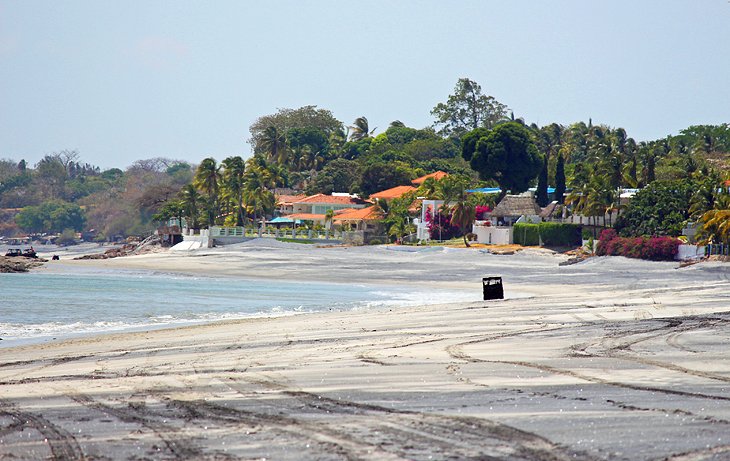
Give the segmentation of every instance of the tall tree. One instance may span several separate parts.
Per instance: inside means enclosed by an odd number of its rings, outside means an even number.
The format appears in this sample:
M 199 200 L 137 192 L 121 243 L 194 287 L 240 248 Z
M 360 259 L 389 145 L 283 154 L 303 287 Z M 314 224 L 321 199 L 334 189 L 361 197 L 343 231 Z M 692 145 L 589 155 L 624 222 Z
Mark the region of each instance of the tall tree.
M 206 158 L 199 165 L 194 178 L 194 185 L 206 195 L 207 201 L 207 211 L 208 225 L 211 226 L 215 225 L 215 219 L 219 211 L 219 201 L 218 197 L 220 178 L 220 169 L 214 158 Z
M 491 96 L 482 94 L 481 85 L 467 78 L 461 78 L 457 81 L 453 94 L 450 95 L 445 103 L 439 103 L 432 109 L 431 113 L 437 119 L 433 126 L 439 128 L 439 133 L 445 136 L 460 137 L 465 133 L 480 127 L 491 128 L 498 123 L 507 119 L 508 108 Z
M 452 215 L 451 222 L 460 228 L 462 233 L 463 239 L 466 247 L 470 247 L 467 237 L 467 234 L 471 232 L 471 227 L 475 219 L 475 208 L 474 204 L 470 202 L 465 192 L 462 192 L 457 198 L 451 209 Z
M 188 219 L 187 226 L 191 229 L 198 229 L 199 208 L 201 197 L 198 191 L 193 184 L 189 184 L 184 186 L 180 194 L 180 202 L 183 208 L 183 215 Z
M 277 162 L 281 164 L 286 164 L 288 157 L 288 150 L 285 135 L 278 130 L 276 126 L 269 126 L 262 132 L 259 142 L 259 148 L 266 157 L 271 161 Z
M 559 153 L 557 160 L 555 178 L 555 197 L 559 204 L 564 204 L 564 197 L 566 190 L 565 161 L 562 153 Z
M 261 142 L 264 137 L 265 131 L 270 127 L 275 127 L 278 133 L 284 135 L 294 128 L 313 128 L 322 131 L 328 138 L 331 134 L 344 131 L 342 122 L 336 119 L 330 111 L 325 109 L 318 109 L 317 106 L 311 105 L 301 107 L 297 109 L 280 109 L 274 114 L 266 115 L 258 118 L 250 127 L 251 137 L 249 141 L 256 154 L 262 153 L 266 153 L 266 145 Z
M 368 121 L 366 117 L 362 116 L 355 119 L 352 126 L 350 126 L 350 141 L 358 141 L 370 137 L 374 133 L 375 129 L 370 130 Z
M 245 164 L 244 160 L 239 156 L 233 156 L 225 159 L 221 162 L 223 169 L 222 176 L 223 196 L 227 202 L 233 205 L 235 212 L 237 226 L 243 226 L 244 222 L 243 193 L 244 184 Z
M 508 189 L 513 193 L 517 193 L 527 190 L 541 169 L 543 162 L 531 138 L 529 130 L 523 125 L 516 122 L 508 122 L 497 126 L 492 130 L 477 129 L 465 135 L 462 148 L 462 155 L 483 180 L 494 180 L 498 182 L 504 194 Z
M 543 166 L 538 177 L 538 180 L 536 194 L 536 200 L 539 206 L 543 207 L 547 206 L 548 202 L 548 159 L 546 155 L 543 162 Z

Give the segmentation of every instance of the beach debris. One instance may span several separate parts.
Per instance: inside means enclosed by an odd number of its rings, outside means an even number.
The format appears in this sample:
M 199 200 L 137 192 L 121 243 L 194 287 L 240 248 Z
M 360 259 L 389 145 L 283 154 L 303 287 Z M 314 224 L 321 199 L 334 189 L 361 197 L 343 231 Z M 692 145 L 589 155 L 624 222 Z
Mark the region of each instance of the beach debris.
M 74 258 L 76 260 L 104 259 L 109 259 L 119 257 L 159 252 L 163 249 L 161 240 L 159 236 L 153 235 L 138 243 L 128 243 L 121 246 L 109 249 L 102 253 L 92 254 L 81 256 Z
M 483 300 L 504 299 L 504 293 L 503 289 L 502 278 L 498 276 L 492 276 L 488 277 L 483 277 L 482 281 L 483 285 Z

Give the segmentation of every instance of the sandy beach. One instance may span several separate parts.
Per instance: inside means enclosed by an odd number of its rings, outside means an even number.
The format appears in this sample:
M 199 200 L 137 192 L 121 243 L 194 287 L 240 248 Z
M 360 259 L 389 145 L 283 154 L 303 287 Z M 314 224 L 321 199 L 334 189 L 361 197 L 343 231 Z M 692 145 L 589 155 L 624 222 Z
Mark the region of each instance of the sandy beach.
M 59 271 L 67 267 L 138 269 L 231 277 L 231 283 L 250 278 L 344 283 L 383 283 L 454 290 L 467 295 L 462 302 L 398 308 L 316 313 L 283 317 L 233 321 L 172 329 L 105 335 L 3 349 L 0 364 L 0 460 L 188 460 L 449 460 L 730 460 L 730 329 L 730 264 L 704 263 L 679 269 L 677 264 L 602 257 L 567 266 L 557 265 L 568 257 L 540 250 L 526 250 L 506 257 L 474 249 L 431 248 L 415 251 L 384 247 L 323 247 L 256 240 L 229 247 L 183 253 L 170 252 L 105 260 L 52 262 L 40 270 Z M 508 299 L 481 302 L 481 276 L 502 275 Z

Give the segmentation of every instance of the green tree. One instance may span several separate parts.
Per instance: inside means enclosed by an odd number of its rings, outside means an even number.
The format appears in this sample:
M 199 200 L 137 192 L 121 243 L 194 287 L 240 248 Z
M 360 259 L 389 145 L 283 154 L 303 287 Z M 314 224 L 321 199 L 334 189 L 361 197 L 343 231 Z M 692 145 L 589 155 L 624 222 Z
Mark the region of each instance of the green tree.
M 214 158 L 206 158 L 200 164 L 195 174 L 194 185 L 206 195 L 207 205 L 207 214 L 208 226 L 215 226 L 215 219 L 219 212 L 219 197 L 220 169 Z
M 531 138 L 529 130 L 524 126 L 516 122 L 509 122 L 499 125 L 491 130 L 477 129 L 465 135 L 462 151 L 463 156 L 483 180 L 495 180 L 500 186 L 504 193 L 509 190 L 513 193 L 518 193 L 527 190 L 539 172 L 543 164 L 542 160 Z
M 622 236 L 659 236 L 663 235 L 678 236 L 689 216 L 688 210 L 691 197 L 697 186 L 692 181 L 684 180 L 674 180 L 670 181 L 655 181 L 635 194 L 631 201 L 625 208 L 623 213 L 618 219 L 615 227 Z
M 359 141 L 363 139 L 371 137 L 375 130 L 376 129 L 370 130 L 368 121 L 366 117 L 362 116 L 355 119 L 352 126 L 350 126 L 350 141 Z
M 59 233 L 66 229 L 72 229 L 75 231 L 81 231 L 85 223 L 85 217 L 83 212 L 79 206 L 74 204 L 58 200 L 50 200 L 38 206 L 31 206 L 23 208 L 15 218 L 17 225 L 28 232 L 40 232 Z
M 409 234 L 415 232 L 415 227 L 412 223 L 410 209 L 416 197 L 415 192 L 409 192 L 400 197 L 389 200 L 377 200 L 375 206 L 382 218 L 382 222 L 384 226 L 386 234 L 397 241 Z
M 286 164 L 288 160 L 288 154 L 289 152 L 285 134 L 281 133 L 275 126 L 268 126 L 263 132 L 259 140 L 259 145 L 258 147 L 268 160 L 282 164 Z
M 324 133 L 326 137 L 344 131 L 343 124 L 333 116 L 329 110 L 319 109 L 314 104 L 296 109 L 280 109 L 274 114 L 259 117 L 250 127 L 251 138 L 249 140 L 255 154 L 264 154 L 271 153 L 271 142 L 263 142 L 267 128 L 274 127 L 278 136 L 285 135 L 293 128 L 314 128 Z
M 452 217 L 451 222 L 461 229 L 464 242 L 466 247 L 470 247 L 467 237 L 467 234 L 471 232 L 471 227 L 475 219 L 475 206 L 468 198 L 464 191 L 457 199 L 453 206 L 451 207 Z
M 236 218 L 236 226 L 243 226 L 244 222 L 243 192 L 244 188 L 245 162 L 240 156 L 233 156 L 225 159 L 221 162 L 223 169 L 221 177 L 222 195 L 225 201 L 233 206 Z
M 362 193 L 367 196 L 374 193 L 401 185 L 408 185 L 415 176 L 413 170 L 401 162 L 391 162 L 389 163 L 378 161 L 364 167 L 359 188 Z
M 538 180 L 536 192 L 536 200 L 539 206 L 543 207 L 547 206 L 548 202 L 548 161 L 547 156 L 544 159 L 543 166 L 538 177 Z
M 180 201 L 183 208 L 183 215 L 187 218 L 188 222 L 187 223 L 189 228 L 194 229 L 198 229 L 199 217 L 199 208 L 202 198 L 193 184 L 185 185 L 180 193 Z
M 243 197 L 248 213 L 252 216 L 255 223 L 260 216 L 264 216 L 268 213 L 273 212 L 276 202 L 275 195 L 270 189 L 275 187 L 278 179 L 277 174 L 278 170 L 274 169 L 260 156 L 254 156 L 247 161 L 246 167 L 243 193 Z
M 186 210 L 186 208 L 182 200 L 169 200 L 161 207 L 158 212 L 153 215 L 153 220 L 164 223 L 171 219 L 177 219 L 179 223 L 182 223 Z
M 306 190 L 308 194 L 314 194 L 318 193 L 329 194 L 333 192 L 351 192 L 356 185 L 360 183 L 361 179 L 361 168 L 359 163 L 355 161 L 343 159 L 335 159 L 327 164 L 316 177 L 308 186 Z
M 445 103 L 439 103 L 432 109 L 431 114 L 437 118 L 434 127 L 440 127 L 439 134 L 450 137 L 460 137 L 467 132 L 481 127 L 490 128 L 507 119 L 508 107 L 498 102 L 494 97 L 482 94 L 481 86 L 468 78 L 461 78 L 457 81 L 453 94 L 450 95 Z
M 564 197 L 566 190 L 566 182 L 564 156 L 560 153 L 557 160 L 555 178 L 555 197 L 559 204 L 564 204 Z

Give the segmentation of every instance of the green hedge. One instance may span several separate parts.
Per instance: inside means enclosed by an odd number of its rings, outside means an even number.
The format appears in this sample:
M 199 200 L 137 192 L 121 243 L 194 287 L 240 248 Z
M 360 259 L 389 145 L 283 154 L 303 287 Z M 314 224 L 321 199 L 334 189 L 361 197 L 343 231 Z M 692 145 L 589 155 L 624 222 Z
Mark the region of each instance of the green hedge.
M 526 246 L 535 246 L 541 244 L 547 246 L 580 246 L 582 242 L 581 225 L 547 222 L 537 224 L 519 223 L 514 225 L 513 233 L 514 243 Z
M 525 246 L 535 246 L 540 244 L 539 224 L 518 223 L 513 226 L 513 235 L 514 243 Z
M 562 223 L 544 222 L 539 224 L 539 230 L 543 245 L 550 246 L 561 246 L 565 247 L 570 246 L 580 246 L 582 243 L 582 226 L 574 224 Z

